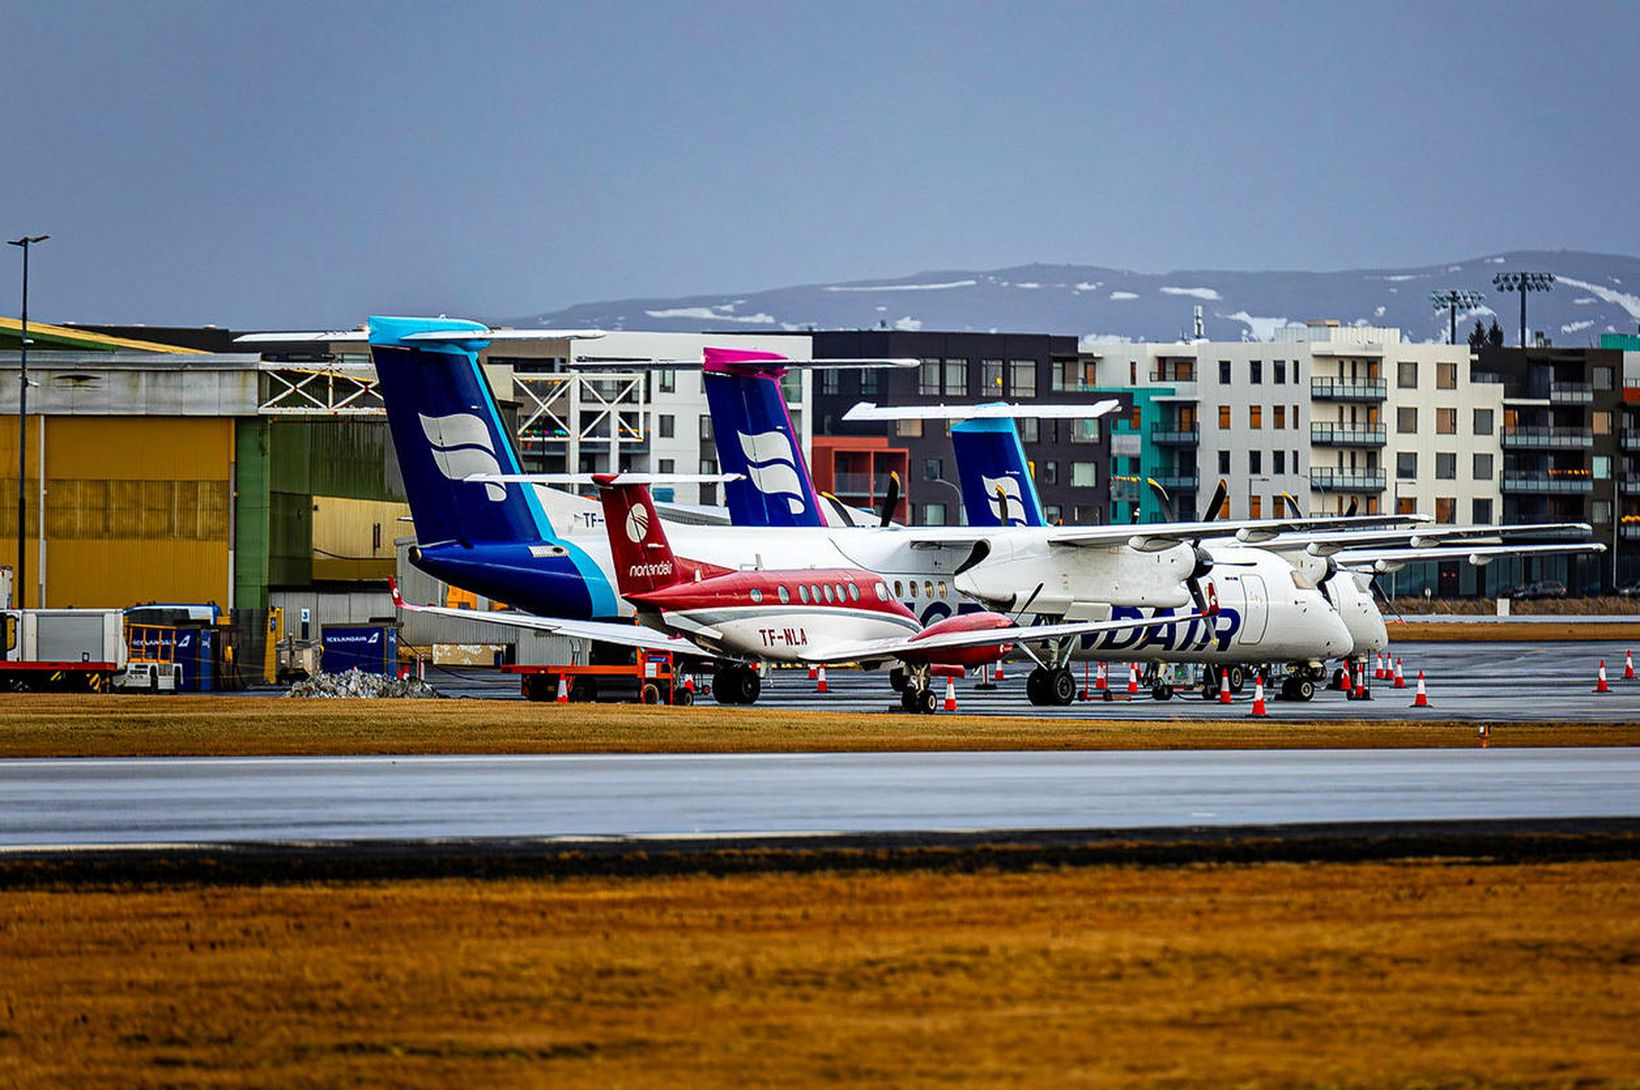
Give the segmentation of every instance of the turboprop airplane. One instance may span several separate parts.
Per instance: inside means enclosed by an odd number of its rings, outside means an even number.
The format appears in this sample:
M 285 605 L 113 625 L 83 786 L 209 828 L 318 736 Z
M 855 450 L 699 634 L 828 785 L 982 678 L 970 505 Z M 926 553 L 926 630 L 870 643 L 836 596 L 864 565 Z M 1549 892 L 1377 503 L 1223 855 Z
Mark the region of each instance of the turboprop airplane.
M 901 703 L 904 709 L 931 713 L 937 705 L 930 678 L 933 667 L 975 666 L 997 660 L 1017 645 L 1029 655 L 1027 645 L 1114 631 L 1141 631 L 1155 623 L 1147 620 L 1120 620 L 1023 627 L 997 612 L 978 612 L 947 618 L 925 627 L 892 594 L 880 575 L 857 568 L 786 568 L 737 571 L 691 562 L 674 554 L 647 487 L 651 481 L 674 481 L 680 478 L 627 473 L 559 476 L 554 483 L 594 482 L 600 489 L 604 520 L 620 594 L 636 607 L 640 627 L 496 613 L 481 616 L 552 633 L 721 660 L 712 685 L 721 703 L 751 704 L 760 693 L 760 674 L 752 665 L 768 661 L 822 665 L 856 661 L 870 668 L 892 659 L 902 663 Z M 473 611 L 410 606 L 397 599 L 400 607 L 473 619 Z

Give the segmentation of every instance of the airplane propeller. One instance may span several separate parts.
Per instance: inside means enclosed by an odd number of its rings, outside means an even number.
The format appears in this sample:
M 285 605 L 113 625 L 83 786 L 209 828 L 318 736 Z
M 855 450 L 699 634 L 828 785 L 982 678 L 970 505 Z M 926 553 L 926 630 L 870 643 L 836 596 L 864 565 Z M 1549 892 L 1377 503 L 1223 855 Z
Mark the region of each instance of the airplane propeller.
M 1221 478 L 1218 483 L 1211 497 L 1207 508 L 1200 521 L 1215 521 L 1220 517 L 1220 513 L 1227 501 L 1227 486 L 1225 480 Z
M 1045 588 L 1045 583 L 1039 582 L 1037 586 L 1027 598 L 1023 604 L 1018 607 L 1011 619 L 1015 626 L 1020 625 L 1020 619 L 1034 602 L 1036 598 Z
M 899 503 L 902 487 L 900 479 L 897 472 L 891 471 L 889 483 L 880 510 L 879 527 L 885 527 L 889 526 Z
M 1157 495 L 1167 522 L 1172 522 L 1178 521 L 1172 499 L 1166 488 L 1153 478 L 1146 478 L 1147 483 Z

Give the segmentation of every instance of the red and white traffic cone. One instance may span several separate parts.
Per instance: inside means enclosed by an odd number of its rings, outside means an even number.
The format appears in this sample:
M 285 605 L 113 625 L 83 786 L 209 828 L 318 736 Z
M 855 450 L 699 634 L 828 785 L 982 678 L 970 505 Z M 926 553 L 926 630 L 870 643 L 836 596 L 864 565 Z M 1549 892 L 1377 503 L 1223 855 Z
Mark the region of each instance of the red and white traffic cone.
M 996 664 L 993 676 L 993 680 L 999 682 L 1005 680 L 1004 666 L 1003 662 L 999 660 Z
M 1359 700 L 1370 700 L 1371 696 L 1368 684 L 1366 663 L 1363 659 L 1360 669 L 1355 675 L 1356 681 L 1353 698 Z
M 813 681 L 817 680 L 818 674 L 818 667 L 811 665 L 808 670 L 808 680 Z
M 691 673 L 684 675 L 682 688 L 693 695 L 696 691 L 696 684 L 694 675 Z
M 1481 748 L 1488 748 L 1489 736 L 1489 725 L 1483 721 L 1478 727 L 1478 737 L 1480 742 Z
M 1261 673 L 1256 678 L 1252 708 L 1250 713 L 1251 717 L 1263 717 L 1268 716 Z
M 1599 664 L 1597 678 L 1597 682 L 1594 692 L 1598 694 L 1609 693 L 1610 689 L 1608 682 L 1604 660 L 1602 659 Z
M 1107 664 L 1103 662 L 1097 663 L 1097 669 L 1094 687 L 1096 691 L 1104 691 L 1108 690 Z
M 1129 677 L 1126 690 L 1129 695 L 1135 695 L 1139 692 L 1138 677 L 1138 669 L 1136 663 L 1130 663 Z
M 823 665 L 818 667 L 816 694 L 824 694 L 829 691 L 826 673 L 826 669 Z
M 1393 688 L 1404 688 L 1406 687 L 1401 658 L 1397 657 L 1395 660 Z
M 1232 704 L 1232 698 L 1228 678 L 1227 668 L 1221 671 L 1221 685 L 1219 695 L 1219 704 Z
M 1424 672 L 1420 670 L 1417 675 L 1415 697 L 1412 707 L 1416 708 L 1429 707 L 1430 703 L 1427 695 Z
M 1384 680 L 1388 677 L 1382 653 L 1378 653 L 1375 658 L 1375 666 L 1373 676 L 1375 680 Z
M 943 710 L 947 712 L 954 712 L 958 710 L 955 687 L 953 678 L 948 676 L 943 706 Z
M 569 703 L 567 676 L 563 675 L 559 675 L 555 703 Z
M 1635 672 L 1632 655 L 1632 651 L 1625 651 L 1625 667 L 1623 677 L 1624 680 L 1635 680 L 1637 676 Z

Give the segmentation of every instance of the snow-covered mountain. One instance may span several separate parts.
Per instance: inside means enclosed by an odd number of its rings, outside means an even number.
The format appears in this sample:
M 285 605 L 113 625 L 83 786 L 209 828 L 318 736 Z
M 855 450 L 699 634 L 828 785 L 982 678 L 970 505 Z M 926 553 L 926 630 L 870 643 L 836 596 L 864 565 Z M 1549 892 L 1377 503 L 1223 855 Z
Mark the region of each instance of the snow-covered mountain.
M 1494 289 L 1491 278 L 1500 271 L 1550 271 L 1558 278 L 1553 291 L 1528 296 L 1528 327 L 1565 346 L 1597 345 L 1600 332 L 1635 332 L 1640 326 L 1640 258 L 1575 251 L 1524 251 L 1491 255 L 1436 266 L 1320 273 L 1302 272 L 1186 271 L 1153 274 L 1082 265 L 1032 265 L 990 271 L 938 270 L 891 280 L 822 284 L 666 299 L 635 299 L 590 303 L 513 320 L 508 324 L 680 331 L 894 328 L 910 330 L 1044 332 L 1101 339 L 1168 341 L 1191 336 L 1194 305 L 1203 306 L 1206 337 L 1215 340 L 1268 339 L 1281 324 L 1317 319 L 1400 327 L 1416 341 L 1445 341 L 1448 317 L 1429 302 L 1432 291 L 1459 287 L 1486 293 L 1479 309 L 1459 313 L 1460 338 L 1478 317 L 1489 323 L 1495 312 L 1509 344 L 1517 342 L 1519 296 Z

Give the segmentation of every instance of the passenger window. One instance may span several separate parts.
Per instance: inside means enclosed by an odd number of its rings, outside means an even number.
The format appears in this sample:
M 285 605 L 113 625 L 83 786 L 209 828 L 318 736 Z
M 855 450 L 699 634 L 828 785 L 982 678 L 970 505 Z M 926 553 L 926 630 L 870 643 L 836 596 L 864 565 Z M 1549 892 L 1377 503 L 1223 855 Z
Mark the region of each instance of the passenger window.
M 777 595 L 780 603 L 784 604 L 789 603 L 790 597 L 787 588 L 783 585 L 777 585 Z
M 833 601 L 833 591 L 832 586 L 828 584 L 822 587 L 825 602 L 829 604 Z
M 810 600 L 809 592 L 806 585 L 799 584 L 798 588 L 800 599 L 803 604 L 807 604 Z
M 750 592 L 750 600 L 754 603 L 761 603 L 763 599 L 763 592 L 757 588 L 753 588 Z
M 851 601 L 858 601 L 860 597 L 857 585 L 852 583 L 847 585 L 848 592 Z
M 894 596 L 898 598 L 903 596 L 902 582 L 897 579 L 894 584 Z
M 933 586 L 932 581 L 924 581 L 924 597 L 930 599 L 934 598 Z
M 946 585 L 943 580 L 938 583 L 938 594 L 939 598 L 944 599 L 947 592 Z
M 889 599 L 888 590 L 886 584 L 882 582 L 877 582 L 876 587 L 877 595 L 880 600 L 885 602 Z
M 845 588 L 843 584 L 837 584 L 835 587 L 836 598 L 838 602 L 843 602 L 847 600 Z

